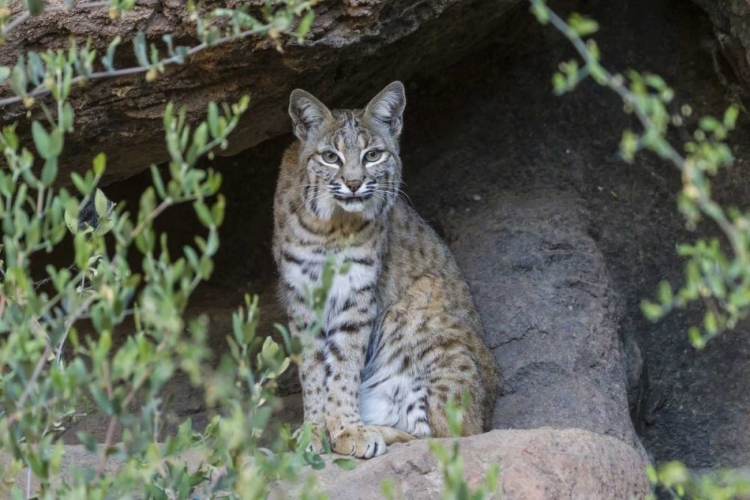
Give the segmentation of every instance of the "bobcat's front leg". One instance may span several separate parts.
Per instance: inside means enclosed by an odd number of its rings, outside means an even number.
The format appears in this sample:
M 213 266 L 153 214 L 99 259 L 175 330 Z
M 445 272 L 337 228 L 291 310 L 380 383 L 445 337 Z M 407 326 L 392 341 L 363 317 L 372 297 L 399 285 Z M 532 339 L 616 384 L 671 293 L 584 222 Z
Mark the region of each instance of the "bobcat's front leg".
M 382 435 L 375 426 L 367 426 L 361 421 L 359 409 L 359 393 L 367 348 L 377 315 L 377 304 L 374 282 L 369 285 L 364 285 L 352 291 L 351 295 L 337 302 L 340 308 L 332 314 L 326 337 L 325 362 L 326 387 L 328 391 L 326 406 L 327 410 L 325 424 L 334 452 L 364 458 L 369 458 L 385 453 L 386 445 Z
M 307 450 L 316 453 L 323 453 L 322 439 L 326 436 L 326 402 L 327 392 L 325 386 L 326 371 L 322 361 L 325 342 L 321 335 L 309 335 L 309 327 L 315 323 L 312 314 L 298 318 L 289 325 L 292 335 L 300 338 L 303 348 L 301 359 L 299 374 L 302 392 L 304 415 L 304 421 L 311 423 L 313 433 Z

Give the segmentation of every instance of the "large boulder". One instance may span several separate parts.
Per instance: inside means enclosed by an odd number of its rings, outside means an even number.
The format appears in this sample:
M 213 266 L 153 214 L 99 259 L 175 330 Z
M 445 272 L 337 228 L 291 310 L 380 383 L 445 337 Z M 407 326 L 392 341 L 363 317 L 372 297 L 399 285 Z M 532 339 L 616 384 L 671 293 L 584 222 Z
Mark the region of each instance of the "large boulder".
M 500 33 L 507 52 L 529 50 L 528 29 L 534 25 L 523 0 L 371 0 L 342 0 L 316 5 L 316 17 L 306 43 L 300 46 L 296 40 L 285 41 L 281 55 L 268 40 L 248 39 L 198 52 L 186 66 L 169 67 L 164 75 L 148 84 L 142 74 L 95 81 L 73 93 L 72 103 L 76 111 L 76 130 L 66 144 L 64 170 L 86 168 L 97 151 L 105 151 L 109 157 L 108 183 L 120 179 L 168 159 L 164 145 L 161 116 L 168 100 L 187 108 L 189 120 L 200 119 L 209 101 L 234 101 L 246 94 L 253 96 L 250 109 L 230 142 L 232 154 L 290 129 L 286 112 L 288 94 L 296 87 L 305 87 L 327 102 L 339 105 L 364 105 L 358 97 L 375 94 L 379 88 L 396 78 L 405 79 L 419 72 L 433 72 L 451 64 Z M 84 45 L 88 39 L 94 49 L 103 51 L 116 35 L 124 38 L 115 66 L 121 68 L 136 65 L 128 42 L 142 29 L 150 40 L 160 43 L 163 34 L 172 33 L 182 46 L 199 45 L 183 0 L 145 1 L 118 20 L 109 19 L 107 9 L 51 11 L 30 19 L 8 35 L 5 45 L 0 45 L 0 65 L 12 65 L 25 51 L 66 47 L 71 38 Z M 18 105 L 2 109 L 2 122 L 20 118 L 27 110 Z M 235 2 L 210 2 L 202 9 L 206 10 L 223 5 L 235 6 Z M 11 0 L 12 11 L 21 11 L 21 0 Z M 265 2 L 257 0 L 248 3 L 257 11 Z M 61 6 L 64 0 L 50 0 L 49 6 Z M 0 97 L 9 95 L 8 89 L 1 89 Z M 34 114 L 41 116 L 38 105 Z
M 560 430 L 539 429 L 535 430 L 500 430 L 459 440 L 464 466 L 464 479 L 473 489 L 483 483 L 490 464 L 498 464 L 501 472 L 500 490 L 505 500 L 570 499 L 641 499 L 651 491 L 644 472 L 645 463 L 634 449 L 618 440 L 577 429 Z M 392 481 L 401 498 L 416 500 L 441 498 L 443 481 L 442 472 L 426 441 L 418 441 L 403 445 L 392 446 L 387 454 L 368 461 L 360 461 L 355 471 L 347 472 L 330 465 L 316 473 L 316 484 L 332 500 L 382 500 L 383 496 L 381 485 L 386 479 Z M 300 497 L 300 487 L 287 484 L 278 484 L 270 497 L 275 500 Z M 447 446 L 451 440 L 442 440 Z
M 613 288 L 602 254 L 587 230 L 589 216 L 575 195 L 554 191 L 541 191 L 523 196 L 502 193 L 479 209 L 456 215 L 448 230 L 454 240 L 451 247 L 471 287 L 486 329 L 486 339 L 501 369 L 504 393 L 496 403 L 493 428 L 529 429 L 550 426 L 558 428 L 576 427 L 615 437 L 636 448 L 645 458 L 645 452 L 633 428 L 628 408 L 627 381 L 622 344 L 617 332 L 621 307 L 619 298 Z

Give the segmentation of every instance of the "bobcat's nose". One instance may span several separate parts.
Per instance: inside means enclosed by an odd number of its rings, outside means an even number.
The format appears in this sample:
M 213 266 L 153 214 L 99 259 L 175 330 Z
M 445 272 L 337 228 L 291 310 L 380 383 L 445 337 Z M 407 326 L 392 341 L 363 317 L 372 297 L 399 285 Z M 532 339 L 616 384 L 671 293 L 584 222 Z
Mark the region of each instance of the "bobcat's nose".
M 359 188 L 360 188 L 362 184 L 362 180 L 345 180 L 345 185 L 350 189 L 352 193 L 356 193 Z

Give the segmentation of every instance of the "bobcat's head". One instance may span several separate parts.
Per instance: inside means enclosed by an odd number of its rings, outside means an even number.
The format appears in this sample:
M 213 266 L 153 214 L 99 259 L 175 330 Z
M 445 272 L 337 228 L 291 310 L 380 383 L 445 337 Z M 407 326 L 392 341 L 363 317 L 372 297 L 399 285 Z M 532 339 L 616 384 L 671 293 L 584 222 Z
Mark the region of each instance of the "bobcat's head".
M 299 158 L 301 170 L 301 195 L 307 210 L 319 218 L 329 220 L 337 210 L 359 213 L 367 220 L 371 220 L 391 208 L 398 195 L 401 179 L 401 166 L 398 141 L 402 128 L 402 118 L 406 102 L 404 87 L 401 82 L 393 82 L 372 99 L 364 109 L 348 110 L 330 110 L 311 94 L 299 89 L 293 91 L 290 98 L 289 112 L 293 122 L 295 134 L 300 141 Z

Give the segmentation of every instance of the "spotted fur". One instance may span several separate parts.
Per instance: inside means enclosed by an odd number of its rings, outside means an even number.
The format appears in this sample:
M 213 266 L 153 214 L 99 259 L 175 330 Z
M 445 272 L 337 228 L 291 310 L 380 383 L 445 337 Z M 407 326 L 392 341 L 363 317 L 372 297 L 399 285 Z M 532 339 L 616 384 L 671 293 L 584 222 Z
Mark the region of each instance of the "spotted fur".
M 301 335 L 306 348 L 300 369 L 305 419 L 313 424 L 317 437 L 328 436 L 335 452 L 369 458 L 384 453 L 387 444 L 416 438 L 449 436 L 444 408 L 451 397 L 459 400 L 467 390 L 471 401 L 465 413 L 463 432 L 467 435 L 479 433 L 489 425 L 498 381 L 496 365 L 482 338 L 483 330 L 467 286 L 449 250 L 437 235 L 399 195 L 402 169 L 398 145 L 405 102 L 403 84 L 394 81 L 361 110 L 330 110 L 310 94 L 297 89 L 291 95 L 289 112 L 299 141 L 288 149 L 282 161 L 274 208 L 274 256 L 280 272 L 280 292 L 294 335 Z M 349 264 L 349 272 L 335 277 L 324 308 L 323 324 L 319 326 L 305 299 L 305 292 L 319 284 L 327 255 L 332 255 L 338 264 Z M 315 335 L 302 335 L 315 325 Z

